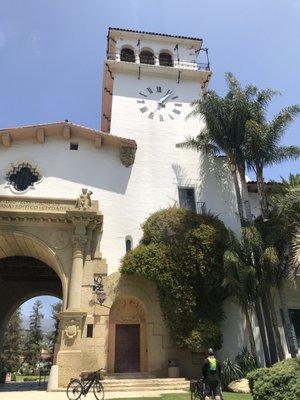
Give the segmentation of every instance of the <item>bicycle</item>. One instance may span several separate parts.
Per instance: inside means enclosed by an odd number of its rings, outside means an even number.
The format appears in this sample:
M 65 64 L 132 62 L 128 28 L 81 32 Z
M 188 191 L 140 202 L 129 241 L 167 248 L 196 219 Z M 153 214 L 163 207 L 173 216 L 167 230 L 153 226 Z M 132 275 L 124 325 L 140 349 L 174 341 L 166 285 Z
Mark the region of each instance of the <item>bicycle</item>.
M 104 389 L 102 383 L 100 382 L 101 378 L 101 373 L 102 369 L 99 370 L 92 372 L 81 372 L 79 379 L 75 378 L 71 379 L 67 387 L 67 396 L 69 400 L 76 400 L 80 399 L 81 395 L 86 396 L 93 385 L 93 391 L 94 395 L 97 400 L 104 400 Z
M 191 400 L 204 400 L 205 398 L 204 392 L 205 386 L 203 378 L 199 380 L 191 380 L 190 383 Z M 222 400 L 224 400 L 223 393 L 221 389 L 221 394 L 220 396 Z
M 203 379 L 199 379 L 201 380 L 192 380 L 191 379 L 190 384 L 191 400 L 204 400 L 204 383 Z

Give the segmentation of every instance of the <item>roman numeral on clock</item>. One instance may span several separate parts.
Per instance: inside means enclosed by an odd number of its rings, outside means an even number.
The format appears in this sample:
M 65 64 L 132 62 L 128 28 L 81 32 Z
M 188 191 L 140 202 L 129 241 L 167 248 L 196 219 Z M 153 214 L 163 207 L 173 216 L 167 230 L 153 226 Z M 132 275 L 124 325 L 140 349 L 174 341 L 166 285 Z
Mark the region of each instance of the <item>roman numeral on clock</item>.
M 153 111 L 152 113 L 151 111 L 150 114 L 148 116 L 149 119 L 153 119 L 154 115 Z
M 174 106 L 177 107 L 182 107 L 182 103 L 175 103 Z
M 170 99 L 174 100 L 178 98 L 178 97 L 179 96 L 175 96 Z
M 173 113 L 178 114 L 182 113 L 181 112 L 180 110 L 174 109 L 173 108 Z
M 163 117 L 160 113 L 159 118 L 159 119 L 162 123 L 164 121 Z
M 149 87 L 147 89 L 150 94 L 153 93 L 152 89 Z
M 160 86 L 157 86 L 156 89 L 158 93 L 162 93 L 160 92 L 162 91 Z
M 140 95 L 146 98 L 147 96 L 147 95 L 141 92 L 139 92 Z
M 148 109 L 145 105 L 145 107 L 140 108 L 140 110 L 143 114 L 144 113 L 149 110 Z
M 145 102 L 145 100 L 137 100 L 137 103 L 142 104 L 146 103 Z
M 174 118 L 170 113 L 169 116 L 172 121 Z

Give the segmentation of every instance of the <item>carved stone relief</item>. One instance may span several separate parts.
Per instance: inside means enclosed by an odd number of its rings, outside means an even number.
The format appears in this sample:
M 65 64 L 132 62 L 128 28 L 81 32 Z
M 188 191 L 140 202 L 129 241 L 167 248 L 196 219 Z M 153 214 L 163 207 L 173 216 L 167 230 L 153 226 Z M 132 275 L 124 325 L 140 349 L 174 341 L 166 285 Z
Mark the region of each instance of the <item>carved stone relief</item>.
M 67 339 L 75 339 L 78 334 L 80 325 L 79 321 L 74 319 L 71 319 L 65 323 L 64 333 Z
M 85 210 L 90 209 L 92 205 L 91 200 L 91 198 L 92 192 L 85 188 L 82 188 L 82 192 L 77 198 L 75 207 L 80 210 Z
M 112 308 L 110 317 L 110 321 L 114 323 L 138 323 L 145 322 L 145 312 L 141 304 L 137 300 L 130 298 L 117 299 Z
M 124 144 L 125 145 L 121 145 L 120 150 L 120 159 L 123 165 L 127 167 L 128 167 L 134 163 L 135 158 L 136 148 L 135 147 Z
M 70 242 L 70 238 L 68 233 L 65 231 L 63 231 L 59 230 L 61 231 L 56 231 L 51 234 L 50 238 L 50 242 L 53 248 L 57 249 L 58 250 L 66 248 Z

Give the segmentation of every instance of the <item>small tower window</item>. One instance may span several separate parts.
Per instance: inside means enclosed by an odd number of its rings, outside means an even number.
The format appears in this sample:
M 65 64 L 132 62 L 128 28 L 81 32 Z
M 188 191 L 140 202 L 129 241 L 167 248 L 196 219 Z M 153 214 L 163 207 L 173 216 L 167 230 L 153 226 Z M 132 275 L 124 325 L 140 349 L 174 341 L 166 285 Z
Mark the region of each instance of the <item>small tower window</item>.
M 180 187 L 178 188 L 179 196 L 179 204 L 181 208 L 184 208 L 194 212 L 196 212 L 195 193 L 194 188 L 188 188 L 190 187 L 184 188 L 185 187 Z
M 121 50 L 120 59 L 122 61 L 131 62 L 135 62 L 135 55 L 133 50 L 129 48 L 124 48 Z
M 173 66 L 173 59 L 171 54 L 165 52 L 161 52 L 159 56 L 159 65 L 164 66 Z
M 93 324 L 87 324 L 87 338 L 92 338 L 93 336 Z
M 70 145 L 70 150 L 78 150 L 79 144 L 74 142 L 71 142 Z
M 127 253 L 132 250 L 132 238 L 129 236 L 128 235 L 125 239 L 125 243 L 126 253 Z
M 145 51 L 141 51 L 140 56 L 140 63 L 153 65 L 155 64 L 155 60 L 154 55 L 151 51 L 147 50 L 143 50 Z
M 7 175 L 6 178 L 9 183 L 18 191 L 24 191 L 30 187 L 31 186 L 32 186 L 42 178 L 40 174 L 36 171 L 36 168 L 34 168 L 28 163 L 22 163 L 12 169 Z

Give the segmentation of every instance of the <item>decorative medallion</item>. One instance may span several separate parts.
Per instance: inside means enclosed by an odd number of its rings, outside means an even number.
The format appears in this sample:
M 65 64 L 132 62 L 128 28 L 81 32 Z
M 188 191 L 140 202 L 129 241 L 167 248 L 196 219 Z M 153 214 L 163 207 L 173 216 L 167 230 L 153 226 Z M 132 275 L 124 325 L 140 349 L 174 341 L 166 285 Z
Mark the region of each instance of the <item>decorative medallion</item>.
M 74 319 L 72 319 L 67 322 L 66 322 L 64 330 L 65 336 L 69 339 L 76 339 L 74 338 L 78 335 L 79 327 L 80 325 L 78 321 Z
M 69 234 L 65 231 L 64 231 L 60 230 L 62 231 L 57 231 L 52 233 L 50 237 L 50 242 L 53 248 L 57 249 L 58 250 L 63 249 L 69 245 L 70 239 Z

